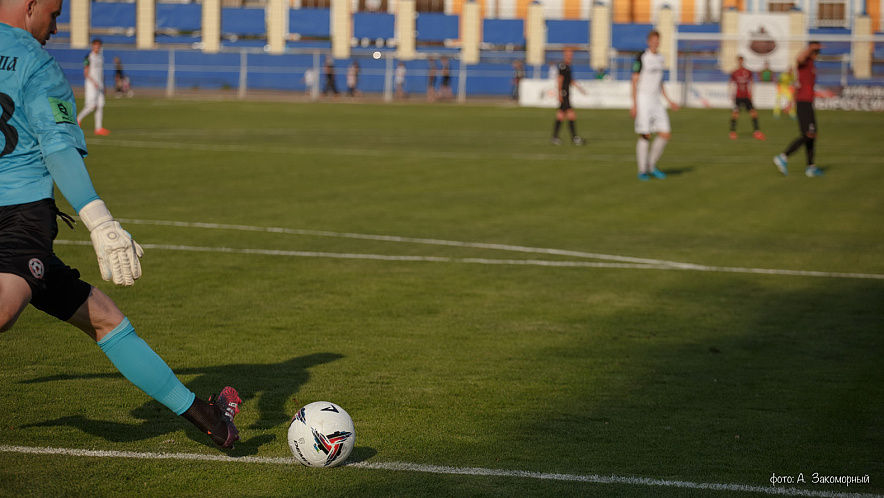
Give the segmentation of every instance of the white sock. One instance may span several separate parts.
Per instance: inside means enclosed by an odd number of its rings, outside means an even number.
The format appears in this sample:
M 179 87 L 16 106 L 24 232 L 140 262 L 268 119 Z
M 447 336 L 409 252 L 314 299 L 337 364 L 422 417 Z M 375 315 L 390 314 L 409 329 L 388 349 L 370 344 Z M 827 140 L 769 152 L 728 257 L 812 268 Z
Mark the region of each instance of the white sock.
M 94 119 L 95 121 L 95 129 L 98 130 L 102 128 L 103 114 L 103 107 L 96 107 Z
M 658 135 L 654 140 L 651 146 L 650 156 L 649 160 L 649 164 L 650 168 L 656 169 L 657 163 L 661 157 L 664 150 L 669 140 L 663 138 Z
M 639 136 L 636 146 L 636 154 L 639 174 L 645 173 L 649 173 L 648 162 L 649 140 Z

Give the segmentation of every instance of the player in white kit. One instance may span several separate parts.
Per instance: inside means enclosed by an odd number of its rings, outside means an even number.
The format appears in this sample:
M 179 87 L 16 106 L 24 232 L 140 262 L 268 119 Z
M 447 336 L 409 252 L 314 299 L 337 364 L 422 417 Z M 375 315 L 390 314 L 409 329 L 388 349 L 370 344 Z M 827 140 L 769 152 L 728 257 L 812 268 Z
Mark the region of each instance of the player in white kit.
M 85 102 L 83 108 L 76 118 L 79 124 L 83 119 L 94 111 L 94 126 L 95 134 L 105 136 L 111 133 L 103 127 L 103 109 L 105 104 L 104 63 L 101 40 L 95 39 L 92 43 L 92 48 L 84 61 L 85 93 Z
M 660 35 L 657 31 L 651 31 L 648 36 L 646 51 L 639 55 L 633 63 L 631 116 L 635 119 L 635 131 L 639 136 L 636 147 L 636 152 L 638 167 L 638 179 L 644 181 L 649 180 L 652 176 L 662 180 L 666 175 L 657 168 L 657 164 L 671 136 L 670 122 L 664 103 L 664 99 L 674 111 L 678 109 L 677 104 L 669 98 L 663 85 L 663 79 L 665 68 L 665 59 L 658 51 Z M 651 139 L 652 134 L 657 134 L 652 144 Z

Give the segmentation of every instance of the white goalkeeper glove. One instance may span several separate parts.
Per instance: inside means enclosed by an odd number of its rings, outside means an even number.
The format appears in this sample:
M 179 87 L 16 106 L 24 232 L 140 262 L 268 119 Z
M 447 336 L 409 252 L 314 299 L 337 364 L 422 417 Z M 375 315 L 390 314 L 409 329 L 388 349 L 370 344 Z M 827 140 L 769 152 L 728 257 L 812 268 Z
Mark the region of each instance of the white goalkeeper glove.
M 141 267 L 139 258 L 143 256 L 143 250 L 111 215 L 104 202 L 99 199 L 89 203 L 79 211 L 79 216 L 89 230 L 98 261 L 102 277 L 106 281 L 112 280 L 115 284 L 128 286 L 133 285 L 135 280 L 141 277 Z

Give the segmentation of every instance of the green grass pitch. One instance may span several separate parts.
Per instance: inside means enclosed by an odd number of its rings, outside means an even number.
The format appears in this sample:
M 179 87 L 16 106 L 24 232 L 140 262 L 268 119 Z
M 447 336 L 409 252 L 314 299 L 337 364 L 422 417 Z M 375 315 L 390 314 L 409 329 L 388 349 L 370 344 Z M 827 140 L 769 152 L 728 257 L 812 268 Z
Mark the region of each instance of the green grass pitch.
M 549 145 L 554 111 L 504 106 L 400 105 L 133 99 L 108 102 L 104 122 L 113 135 L 99 138 L 87 132 L 90 176 L 112 212 L 145 248 L 144 277 L 129 289 L 101 282 L 86 230 L 61 227 L 56 252 L 117 302 L 143 336 L 193 391 L 204 397 L 230 383 L 245 399 L 237 421 L 243 439 L 228 455 L 259 461 L 168 460 L 22 453 L 10 447 L 222 456 L 203 435 L 127 382 L 84 334 L 30 308 L 1 340 L 0 495 L 297 496 L 763 496 L 785 487 L 798 494 L 884 493 L 884 149 L 881 113 L 818 112 L 817 164 L 826 177 L 805 178 L 803 150 L 791 157 L 791 176 L 782 178 L 770 160 L 798 134 L 796 122 L 761 113 L 765 142 L 752 140 L 749 116 L 741 116 L 739 141 L 728 140 L 728 110 L 682 110 L 671 113 L 674 135 L 659 165 L 668 179 L 641 183 L 635 179 L 635 134 L 627 111 L 579 110 L 577 125 L 588 146 Z M 350 466 L 318 471 L 276 461 L 291 456 L 285 440 L 288 421 L 298 406 L 317 400 L 335 401 L 353 415 L 358 435 Z M 813 476 L 868 476 L 867 484 L 812 483 Z M 806 482 L 771 486 L 773 474 Z M 434 466 L 484 472 L 433 473 Z M 394 470 L 394 462 L 417 465 L 416 470 Z M 606 484 L 581 477 L 615 477 Z

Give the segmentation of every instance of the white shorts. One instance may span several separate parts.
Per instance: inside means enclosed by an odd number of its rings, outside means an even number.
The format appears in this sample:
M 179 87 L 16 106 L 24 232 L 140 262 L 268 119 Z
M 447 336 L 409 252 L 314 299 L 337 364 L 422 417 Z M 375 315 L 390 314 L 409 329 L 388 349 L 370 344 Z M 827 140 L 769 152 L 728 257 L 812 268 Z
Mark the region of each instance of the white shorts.
M 97 107 L 103 108 L 105 104 L 105 99 L 104 92 L 91 83 L 85 84 L 85 97 L 84 108 Z
M 654 133 L 667 133 L 671 132 L 670 123 L 667 111 L 661 99 L 660 98 L 646 99 L 639 97 L 636 104 L 635 133 L 642 135 Z

